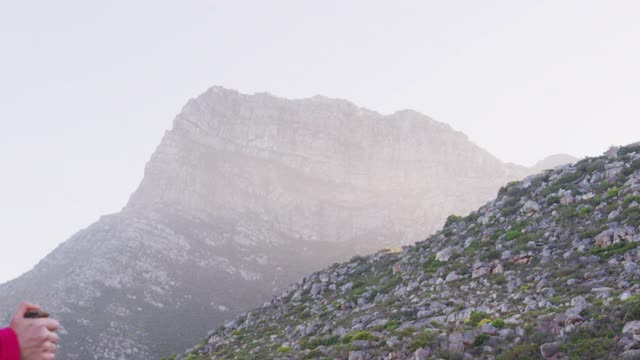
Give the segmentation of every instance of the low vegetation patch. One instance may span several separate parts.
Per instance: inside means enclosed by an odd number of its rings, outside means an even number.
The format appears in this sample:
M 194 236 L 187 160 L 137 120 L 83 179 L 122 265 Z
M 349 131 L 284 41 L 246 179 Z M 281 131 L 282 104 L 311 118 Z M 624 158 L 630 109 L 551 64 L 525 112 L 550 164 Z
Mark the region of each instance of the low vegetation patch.
M 497 319 L 493 319 L 495 320 L 491 321 L 491 326 L 492 326 L 498 329 L 503 329 L 505 326 L 505 321 L 499 318 Z
M 592 255 L 596 255 L 602 258 L 607 258 L 617 254 L 622 254 L 630 250 L 634 249 L 638 247 L 638 243 L 633 243 L 622 241 L 623 242 L 616 243 L 609 246 L 603 247 L 597 247 L 593 248 L 588 252 Z
M 517 345 L 511 348 L 504 351 L 496 356 L 495 360 L 507 360 L 530 359 L 542 359 L 541 355 L 540 357 L 539 345 L 530 343 L 528 344 Z
M 627 146 L 622 147 L 618 150 L 617 154 L 619 157 L 623 157 L 627 155 L 627 154 L 634 153 L 640 154 L 640 145 L 629 145 Z
M 411 353 L 415 352 L 418 348 L 434 347 L 438 340 L 438 333 L 430 331 L 425 331 L 419 333 L 414 336 L 409 344 L 409 352 Z
M 616 346 L 615 339 L 608 337 L 598 337 L 598 334 L 595 334 L 589 331 L 580 330 L 570 335 L 568 341 L 561 346 L 561 350 L 567 354 L 570 359 L 603 359 L 606 355 L 610 354 L 615 350 Z
M 510 241 L 518 238 L 522 236 L 523 234 L 521 231 L 517 230 L 514 230 L 507 232 L 505 240 Z
M 435 255 L 431 255 L 424 263 L 423 266 L 424 271 L 428 273 L 435 273 L 443 264 L 444 263 L 438 260 L 437 260 Z
M 342 339 L 343 344 L 349 344 L 353 342 L 353 341 L 362 340 L 375 340 L 376 338 L 374 335 L 367 331 L 359 331 L 357 332 L 345 335 Z
M 622 207 L 626 209 L 627 208 L 634 202 L 640 204 L 640 196 L 628 195 L 630 196 L 625 197 L 624 201 L 623 202 Z
M 445 223 L 445 227 L 448 227 L 452 225 L 463 221 L 464 219 L 463 217 L 453 214 L 449 216 L 448 216 Z
M 479 334 L 474 340 L 474 344 L 476 347 L 481 346 L 487 341 L 490 339 L 490 336 L 486 334 Z
M 477 327 L 480 322 L 486 319 L 488 319 L 488 314 L 484 312 L 472 311 L 470 317 L 466 319 L 464 323 L 473 327 Z
M 609 199 L 618 196 L 619 192 L 620 192 L 620 188 L 618 187 L 613 187 L 609 189 L 608 188 L 606 195 L 606 197 Z

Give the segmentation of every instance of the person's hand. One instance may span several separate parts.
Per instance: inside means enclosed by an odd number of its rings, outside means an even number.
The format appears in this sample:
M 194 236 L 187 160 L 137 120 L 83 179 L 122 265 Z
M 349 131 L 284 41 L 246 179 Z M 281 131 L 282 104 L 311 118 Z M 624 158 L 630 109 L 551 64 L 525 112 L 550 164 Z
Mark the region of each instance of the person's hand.
M 55 359 L 55 352 L 57 347 L 58 335 L 55 333 L 58 329 L 59 325 L 57 321 L 49 318 L 43 318 L 29 319 L 25 318 L 25 314 L 30 311 L 38 311 L 42 310 L 38 306 L 27 303 L 22 303 L 10 321 L 10 327 L 15 333 L 18 339 L 21 357 L 21 360 L 51 360 Z

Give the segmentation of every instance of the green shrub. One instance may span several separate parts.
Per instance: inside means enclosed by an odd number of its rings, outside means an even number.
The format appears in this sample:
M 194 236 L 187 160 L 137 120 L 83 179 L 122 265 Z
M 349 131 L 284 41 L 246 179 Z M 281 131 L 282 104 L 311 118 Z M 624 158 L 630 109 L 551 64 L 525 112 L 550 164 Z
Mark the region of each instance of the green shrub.
M 452 271 L 456 271 L 460 276 L 465 276 L 470 274 L 470 270 L 468 265 L 466 262 L 462 261 L 457 261 L 452 264 L 451 264 L 450 268 Z
M 491 322 L 491 326 L 492 326 L 498 329 L 503 329 L 505 326 L 505 321 L 500 318 L 499 318 L 492 321 Z
M 401 324 L 400 322 L 395 320 L 390 320 L 392 321 L 388 321 L 384 326 L 384 329 L 388 331 L 392 331 L 398 328 Z
M 373 340 L 377 338 L 374 335 L 367 331 L 359 331 L 352 334 L 350 342 L 348 343 L 358 340 Z M 344 343 L 344 338 L 343 341 Z
M 363 265 L 362 265 L 355 268 L 354 271 L 355 274 L 361 274 L 367 272 L 371 269 L 371 266 L 367 264 Z
M 344 337 L 342 339 L 342 343 L 345 344 L 350 344 L 353 340 L 353 334 L 349 334 L 351 333 L 344 335 Z
M 565 302 L 566 301 L 565 297 L 558 295 L 554 296 L 553 295 L 550 299 L 549 297 L 549 302 L 554 305 L 558 306 Z
M 286 353 L 290 352 L 290 348 L 286 346 L 282 346 L 280 347 L 275 351 L 278 353 Z
M 411 353 L 415 352 L 418 348 L 433 347 L 438 341 L 438 332 L 425 331 L 414 335 L 414 336 L 409 344 L 409 352 Z
M 361 296 L 366 290 L 364 288 L 360 287 L 353 289 L 353 295 L 355 295 L 357 297 Z
M 501 229 L 497 229 L 491 236 L 491 240 L 495 241 L 496 240 L 500 239 L 501 236 L 505 234 L 505 231 Z
M 617 210 L 619 206 L 617 202 L 612 202 L 606 206 L 603 213 L 608 216 L 609 214 L 615 210 Z
M 505 275 L 501 273 L 497 274 L 494 274 L 492 278 L 496 285 L 506 285 L 507 281 Z
M 496 356 L 495 360 L 507 360 L 530 359 L 543 359 L 540 355 L 539 349 L 539 345 L 529 343 L 531 344 L 526 344 L 518 345 L 504 351 Z
M 556 193 L 560 190 L 561 186 L 559 185 L 550 185 L 546 187 L 545 187 L 542 192 L 542 196 L 545 198 L 549 197 L 551 194 L 555 194 Z
M 322 345 L 327 346 L 332 346 L 339 343 L 340 339 L 341 338 L 337 335 L 335 335 L 324 339 Z
M 584 173 L 588 173 L 601 172 L 605 170 L 605 166 L 606 162 L 603 158 L 589 158 L 579 161 L 576 165 L 579 170 Z
M 500 212 L 500 215 L 506 218 L 510 217 L 511 216 L 516 215 L 520 208 L 519 204 L 515 202 L 515 204 L 508 205 L 504 205 Z
M 417 329 L 410 327 L 408 327 L 401 330 L 398 330 L 394 331 L 394 334 L 400 338 L 405 337 L 412 337 L 416 330 Z
M 503 197 L 501 196 L 507 195 L 512 197 L 518 195 L 522 189 L 520 189 L 516 186 L 521 182 L 517 181 L 511 181 L 513 182 L 509 182 L 506 186 L 501 187 L 499 191 L 498 192 L 498 198 Z
M 590 238 L 594 237 L 607 230 L 609 226 L 605 225 L 600 226 L 600 227 L 588 230 L 581 234 L 581 238 Z
M 576 206 L 568 206 L 566 207 L 562 207 L 558 210 L 559 218 L 565 220 L 569 220 L 575 218 L 578 214 L 577 209 L 576 211 Z
M 392 290 L 398 285 L 402 283 L 402 279 L 399 275 L 395 275 L 388 280 L 383 283 L 379 290 L 380 293 L 386 294 L 390 292 Z
M 375 339 L 375 335 L 374 337 L 370 332 L 364 331 L 359 331 L 354 334 L 353 340 L 371 340 Z
M 310 351 L 309 353 L 305 355 L 304 359 L 314 360 L 317 359 L 322 359 L 324 355 L 322 352 L 317 349 Z
M 624 301 L 622 305 L 622 311 L 621 309 L 623 320 L 626 321 L 640 320 L 640 295 L 633 295 Z
M 581 178 L 582 177 L 582 173 L 580 171 L 576 171 L 576 172 L 566 174 L 562 176 L 556 180 L 556 185 L 563 185 L 567 184 L 572 183 Z
M 476 253 L 476 252 L 480 247 L 480 242 L 476 240 L 472 240 L 468 247 L 464 249 L 463 254 L 465 256 L 470 256 Z
M 612 198 L 618 196 L 620 189 L 619 187 L 613 187 L 609 189 L 608 188 L 606 195 L 607 198 Z
M 631 144 L 633 145 L 629 145 L 619 148 L 617 154 L 619 157 L 623 157 L 628 154 L 631 153 L 635 152 L 636 153 L 640 153 L 640 145 L 636 144 Z
M 479 323 L 483 320 L 488 318 L 488 314 L 484 312 L 472 311 L 469 318 L 465 320 L 464 324 L 474 327 L 478 326 Z
M 422 264 L 424 271 L 428 273 L 434 273 L 442 266 L 443 262 L 437 260 L 435 255 L 432 255 Z
M 623 208 L 628 208 L 630 204 L 634 202 L 634 201 L 640 204 L 640 196 L 636 196 L 630 195 L 626 197 L 625 198 L 623 202 Z
M 464 218 L 463 217 L 453 214 L 449 216 L 448 216 L 445 223 L 445 227 L 448 227 L 452 225 L 460 222 L 464 220 Z
M 624 176 L 628 176 L 632 174 L 636 171 L 640 170 L 640 159 L 636 159 L 631 165 L 630 167 L 625 168 L 621 171 Z
M 561 346 L 561 351 L 565 352 L 569 357 L 571 359 L 601 359 L 608 355 L 613 353 L 616 348 L 616 343 L 613 338 L 605 337 L 598 337 L 599 334 L 596 334 L 586 330 L 580 330 L 570 335 L 568 341 Z
M 640 207 L 630 207 L 623 211 L 622 215 L 621 213 L 621 218 L 625 221 L 627 225 L 629 225 L 633 227 L 637 227 L 640 226 Z
M 509 241 L 513 240 L 522 236 L 523 234 L 521 231 L 517 230 L 513 230 L 506 233 L 506 240 Z
M 604 247 L 597 247 L 593 248 L 588 252 L 592 255 L 596 255 L 602 258 L 607 258 L 614 255 L 618 254 L 622 254 L 630 250 L 634 249 L 638 247 L 638 243 L 632 243 L 623 241 Z
M 304 349 L 314 349 L 320 346 L 332 346 L 338 343 L 339 343 L 340 339 L 338 335 L 334 335 L 326 338 L 315 338 L 307 339 L 307 341 L 302 344 L 301 344 Z
M 587 206 L 583 207 L 578 211 L 578 215 L 582 217 L 584 217 L 591 213 L 592 209 L 589 207 L 585 207 Z
M 485 255 L 485 259 L 489 261 L 500 259 L 501 256 L 501 252 L 500 251 L 496 249 L 492 249 Z
M 555 204 L 559 204 L 560 202 L 560 200 L 559 196 L 555 195 L 551 195 L 553 196 L 549 196 L 546 198 L 546 202 L 547 206 L 551 206 Z
M 482 345 L 491 338 L 490 337 L 490 336 L 486 334 L 480 334 L 475 338 L 474 343 L 475 346 L 478 347 Z

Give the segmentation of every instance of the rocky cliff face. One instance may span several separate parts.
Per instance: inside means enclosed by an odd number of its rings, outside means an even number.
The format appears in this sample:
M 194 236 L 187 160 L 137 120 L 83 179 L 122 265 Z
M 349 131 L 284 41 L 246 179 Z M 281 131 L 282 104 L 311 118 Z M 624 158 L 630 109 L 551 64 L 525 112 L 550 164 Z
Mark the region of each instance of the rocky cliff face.
M 384 116 L 344 101 L 320 97 L 298 100 L 286 100 L 266 94 L 247 95 L 215 87 L 186 104 L 147 165 L 144 179 L 122 212 L 107 216 L 75 235 L 23 276 L 0 287 L 0 312 L 7 315 L 23 298 L 38 302 L 60 319 L 63 325 L 60 355 L 63 359 L 149 359 L 186 347 L 213 327 L 263 301 L 304 274 L 353 255 L 418 241 L 441 225 L 448 213 L 464 214 L 491 198 L 502 183 L 524 176 L 529 170 L 504 164 L 467 140 L 466 136 L 417 112 L 404 111 Z
M 480 204 L 490 198 L 503 182 L 526 175 L 527 169 L 504 165 L 485 151 L 470 143 L 465 135 L 416 112 L 406 111 L 384 116 L 344 101 L 319 97 L 292 101 L 265 94 L 245 95 L 219 88 L 213 88 L 197 99 L 190 101 L 177 118 L 173 130 L 166 135 L 147 168 L 147 175 L 131 201 L 130 208 L 180 207 L 197 218 L 225 217 L 251 234 L 251 240 L 234 233 L 235 241 L 264 243 L 282 241 L 280 237 L 267 236 L 256 240 L 255 231 L 266 228 L 297 238 L 341 243 L 357 239 L 369 243 L 385 241 L 390 245 L 404 244 L 418 240 L 437 228 L 444 219 L 442 213 L 467 213 L 470 204 Z M 372 239 L 380 229 L 390 234 Z
M 640 143 L 610 151 L 608 156 L 586 159 L 574 164 L 546 171 L 501 188 L 497 198 L 465 217 L 449 216 L 444 228 L 426 240 L 397 251 L 385 250 L 366 257 L 358 257 L 307 276 L 270 301 L 215 330 L 205 341 L 175 358 L 192 360 L 213 359 L 347 359 L 351 360 L 416 359 L 640 359 L 640 169 Z

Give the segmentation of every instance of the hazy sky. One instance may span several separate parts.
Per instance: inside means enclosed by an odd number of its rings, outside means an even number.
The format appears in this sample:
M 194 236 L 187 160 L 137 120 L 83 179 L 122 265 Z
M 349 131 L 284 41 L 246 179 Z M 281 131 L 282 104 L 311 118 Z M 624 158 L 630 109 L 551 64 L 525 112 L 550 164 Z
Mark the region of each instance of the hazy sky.
M 319 94 L 347 99 L 385 113 L 410 107 L 451 125 L 503 160 L 528 165 L 551 153 L 565 152 L 578 156 L 599 154 L 610 145 L 640 141 L 640 1 L 421 1 L 299 1 L 155 1 L 0 1 L 0 231 L 0 283 L 26 271 L 62 241 L 103 214 L 119 211 L 142 178 L 144 164 L 184 103 L 214 84 L 249 92 L 269 91 L 275 95 L 298 98 Z

